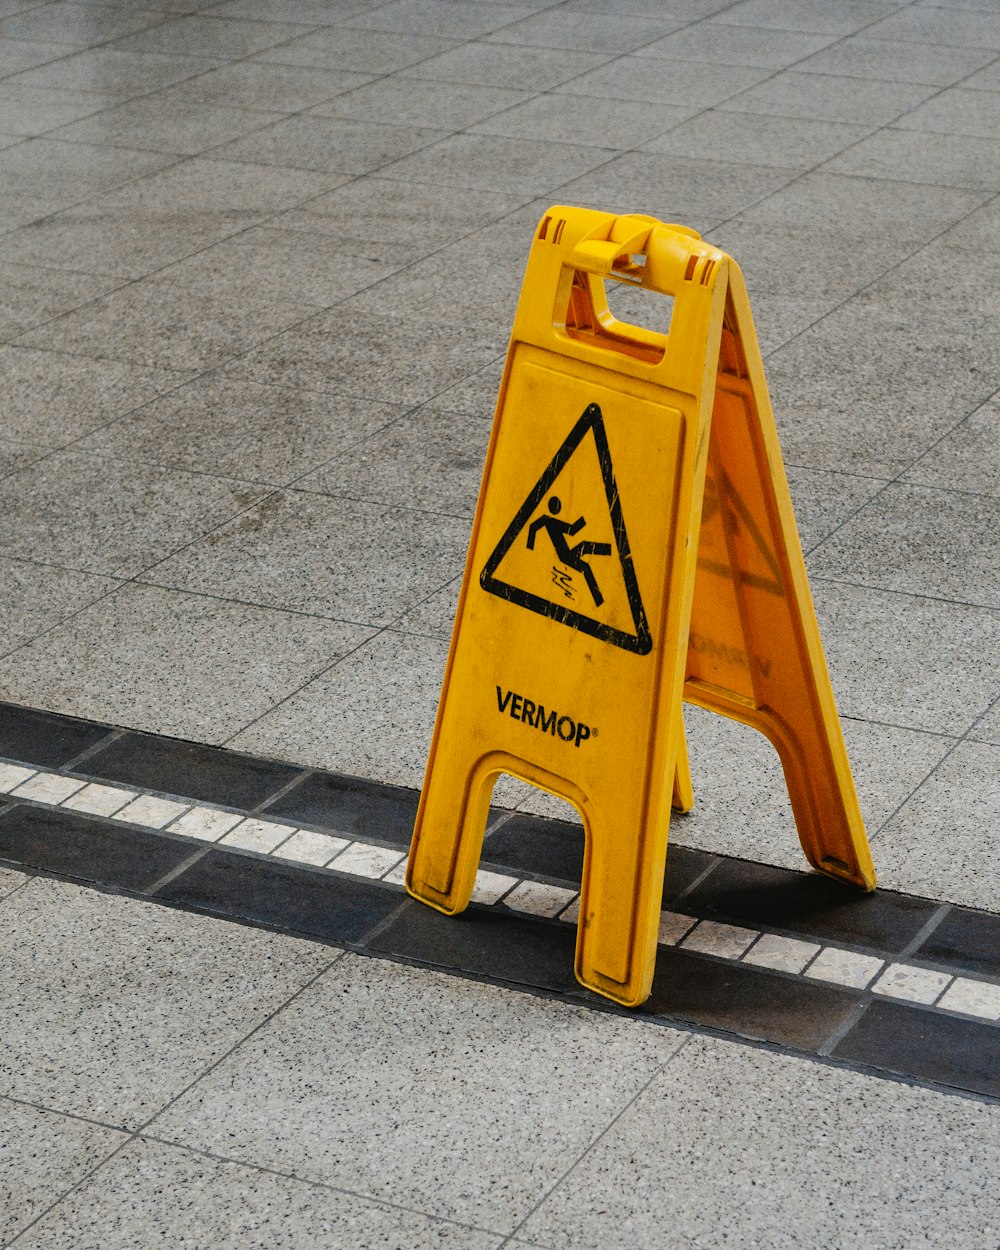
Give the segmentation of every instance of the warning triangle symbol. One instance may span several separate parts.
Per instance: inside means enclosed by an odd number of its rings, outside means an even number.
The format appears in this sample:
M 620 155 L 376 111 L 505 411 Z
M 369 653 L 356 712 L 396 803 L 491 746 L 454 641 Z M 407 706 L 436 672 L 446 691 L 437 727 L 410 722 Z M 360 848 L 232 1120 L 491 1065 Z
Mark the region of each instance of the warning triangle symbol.
M 589 404 L 513 518 L 482 570 L 479 583 L 486 592 L 628 651 L 646 655 L 652 650 L 652 640 L 634 569 L 601 409 L 597 404 Z

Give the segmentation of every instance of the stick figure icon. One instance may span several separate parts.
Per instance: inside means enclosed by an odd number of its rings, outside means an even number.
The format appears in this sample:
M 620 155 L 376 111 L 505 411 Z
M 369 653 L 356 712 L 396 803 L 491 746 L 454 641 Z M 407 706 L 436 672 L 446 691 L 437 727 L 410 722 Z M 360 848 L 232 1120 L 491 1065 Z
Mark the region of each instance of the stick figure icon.
M 571 547 L 566 539 L 575 535 L 585 527 L 586 521 L 582 515 L 572 523 L 557 518 L 563 506 L 561 500 L 553 495 L 548 502 L 549 515 L 540 516 L 530 525 L 527 540 L 528 550 L 534 550 L 536 533 L 542 528 L 546 531 L 558 560 L 564 565 L 581 573 L 585 579 L 596 607 L 603 603 L 603 598 L 593 571 L 586 559 L 590 555 L 610 555 L 612 545 L 584 540 Z

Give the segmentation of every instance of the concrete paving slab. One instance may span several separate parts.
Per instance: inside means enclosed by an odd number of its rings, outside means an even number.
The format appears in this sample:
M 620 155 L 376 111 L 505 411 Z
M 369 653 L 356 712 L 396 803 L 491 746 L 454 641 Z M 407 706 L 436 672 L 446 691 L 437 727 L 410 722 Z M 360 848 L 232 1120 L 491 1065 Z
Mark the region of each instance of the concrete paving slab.
M 741 1083 L 745 1054 L 728 1042 L 698 1038 L 685 1047 L 518 1231 L 531 1244 L 560 1248 L 583 1244 L 615 1246 L 656 1243 L 666 1228 L 678 1249 L 703 1245 L 724 1229 L 737 1228 L 738 1243 L 765 1242 L 782 1250 L 817 1245 L 906 1247 L 921 1238 L 932 1244 L 977 1245 L 996 1237 L 996 1208 L 985 1176 L 997 1165 L 997 1108 L 902 1084 L 873 1083 L 861 1074 L 820 1066 L 787 1056 L 756 1052 L 752 1090 Z M 957 1172 L 951 1163 L 959 1149 L 971 1164 Z
M 676 1050 L 683 1036 L 675 1031 L 516 995 L 495 987 L 451 982 L 438 974 L 349 955 L 151 1126 L 154 1135 L 346 1189 L 373 1199 L 381 1197 L 445 1218 L 458 1218 L 501 1232 L 510 1232 L 541 1196 L 633 1099 Z M 397 1040 L 374 1054 L 363 1040 L 372 1028 Z M 534 1061 L 523 1063 L 528 1048 Z
M 5 1246 L 9 1244 L 104 1160 L 128 1141 L 126 1133 L 0 1097 L 0 1240 Z
M 6 995 L 1 1006 L 6 1051 L 0 1073 L 4 1096 L 134 1129 L 178 1095 L 188 1084 L 325 968 L 336 953 L 286 937 L 238 927 L 38 878 L 0 906 L 0 936 L 6 950 Z
M 350 1245 L 386 1250 L 405 1244 L 413 1250 L 452 1247 L 456 1250 L 496 1250 L 503 1239 L 464 1224 L 447 1223 L 394 1205 L 375 1203 L 351 1194 L 142 1138 L 136 1139 L 49 1212 L 20 1239 L 23 1246 L 49 1250 L 123 1250 L 144 1241 L 154 1227 L 162 1237 L 230 1250 L 266 1245 L 287 1250 L 335 1250 Z M 125 1190 L 130 1195 L 127 1205 L 119 1200 Z

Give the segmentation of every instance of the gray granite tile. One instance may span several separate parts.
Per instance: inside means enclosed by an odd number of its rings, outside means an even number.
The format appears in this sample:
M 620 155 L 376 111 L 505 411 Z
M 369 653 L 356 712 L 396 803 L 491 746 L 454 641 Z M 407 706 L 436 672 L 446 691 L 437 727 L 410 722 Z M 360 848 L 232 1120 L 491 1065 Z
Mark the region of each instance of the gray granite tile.
M 890 14 L 899 7 L 897 2 L 886 3 L 881 0 L 742 0 L 742 2 L 727 7 L 716 14 L 715 21 L 745 27 L 844 35 L 848 35 Z
M 461 242 L 444 248 L 359 293 L 350 302 L 349 311 L 364 310 L 375 316 L 387 309 L 397 310 L 400 318 L 411 324 L 463 326 L 466 334 L 473 339 L 491 335 L 502 342 L 509 333 L 515 312 L 523 277 L 525 259 L 530 248 L 534 226 L 510 253 L 494 249 L 499 229 L 490 226 L 466 236 Z
M 99 361 L 66 354 L 3 345 L 0 349 L 0 426 L 7 437 L 54 446 L 67 443 L 183 383 L 191 374 L 107 361 Z
M 322 313 L 291 331 L 278 335 L 234 364 L 228 371 L 232 376 L 407 405 L 424 402 L 505 352 L 506 336 L 495 332 L 470 334 L 456 324 L 424 325 L 389 315 L 371 313 L 346 301 L 335 310 Z
M 501 356 L 453 385 L 440 391 L 435 400 L 435 406 L 445 410 L 492 421 L 496 409 L 500 386 L 506 358 Z
M 147 94 L 211 69 L 202 56 L 170 56 L 159 53 L 126 53 L 115 47 L 92 47 L 79 51 L 60 46 L 60 60 L 53 60 L 20 74 L 12 85 L 80 91 L 93 91 L 112 99 Z
M 114 97 L 90 92 L 27 86 L 16 80 L 0 83 L 0 131 L 17 136 L 36 136 L 99 112 L 115 102 Z
M 905 41 L 952 46 L 1000 50 L 1000 15 L 990 11 L 963 11 L 945 7 L 920 5 L 904 7 L 868 29 L 865 34 L 873 38 Z
M 0 540 L 24 558 L 98 574 L 132 576 L 253 504 L 266 489 L 202 474 L 194 475 L 150 465 L 127 464 L 65 450 L 0 481 Z
M 809 173 L 736 215 L 743 224 L 751 224 L 772 230 L 785 229 L 828 238 L 832 234 L 852 239 L 885 240 L 900 250 L 917 246 L 961 219 L 988 198 L 984 192 L 889 181 L 884 177 L 849 177 L 827 171 Z
M 943 135 L 969 135 L 994 140 L 1000 130 L 1000 93 L 996 93 L 952 87 L 915 108 L 896 121 L 895 126 L 904 129 L 930 132 Z
M 837 300 L 824 293 L 801 295 L 770 293 L 764 292 L 753 295 L 753 321 L 763 356 L 767 360 L 777 350 L 817 323 L 836 306 Z
M 344 22 L 345 26 L 372 31 L 416 34 L 461 39 L 473 39 L 517 21 L 519 17 L 527 15 L 533 10 L 509 3 L 494 5 L 485 5 L 464 0 L 396 0 L 368 11 L 353 15 Z
M 385 74 L 425 60 L 456 46 L 456 40 L 421 35 L 380 32 L 378 39 L 374 40 L 369 32 L 337 26 L 314 31 L 256 55 L 253 60 L 308 67 L 316 67 L 377 75 Z
M 449 517 L 298 492 L 275 495 L 156 569 L 147 579 L 162 585 L 214 594 L 221 592 L 247 603 L 300 611 L 345 621 L 385 624 L 453 576 L 463 565 L 469 523 Z
M 125 9 L 115 5 L 56 3 L 26 7 L 23 11 L 0 20 L 0 36 L 12 38 L 86 46 L 107 41 L 163 22 L 162 14 L 135 8 Z
M 48 41 L 37 41 L 0 37 L 0 78 L 6 78 L 19 73 L 25 72 L 51 61 L 66 57 L 74 51 L 64 44 Z
M 226 2 L 210 4 L 212 15 L 217 17 L 267 21 L 280 20 L 318 26 L 329 26 L 357 13 L 365 11 L 376 6 L 381 0 L 226 0 Z
M 56 626 L 88 605 L 102 598 L 119 584 L 116 580 L 68 571 L 57 567 L 38 565 L 19 560 L 0 558 L 4 593 L 0 606 L 0 652 L 5 652 Z
M 808 33 L 743 26 L 729 26 L 711 22 L 700 22 L 686 27 L 638 50 L 638 56 L 661 57 L 676 61 L 691 61 L 716 64 L 753 66 L 768 69 L 781 69 L 826 46 L 836 38 L 833 34 Z
M 369 1197 L 385 1196 L 404 1206 L 508 1232 L 675 1052 L 683 1036 L 675 1031 L 402 966 L 348 955 L 155 1124 L 156 1133 L 212 1149 L 223 1140 L 236 1157 L 342 1187 Z M 396 1039 L 373 1064 L 367 1037 L 372 1029 Z M 281 1133 L 273 1131 L 276 1112 L 284 1123 Z M 591 1079 L 578 1080 L 582 1065 Z
M 221 158 L 353 174 L 370 172 L 431 143 L 444 132 L 432 129 L 317 116 L 311 114 L 287 118 L 257 133 L 217 149 Z
M 363 642 L 372 631 L 303 615 L 269 610 L 132 583 L 0 662 L 0 682 L 8 699 L 25 705 L 55 707 L 65 713 L 103 722 L 127 723 L 132 728 L 204 743 L 222 743 L 244 725 L 262 715 Z M 229 594 L 229 587 L 219 586 L 216 593 Z
M 106 292 L 114 285 L 113 281 L 88 274 L 71 272 L 28 264 L 8 264 L 0 261 L 0 339 L 11 338 L 62 313 Z
M 448 649 L 447 640 L 387 630 L 355 652 L 348 660 L 332 668 L 226 743 L 237 750 L 295 760 L 299 764 L 338 771 L 354 776 L 373 777 L 389 784 L 418 788 L 422 785 Z
M 215 299 L 223 299 L 241 307 L 262 299 L 321 308 L 328 307 L 392 274 L 398 267 L 398 258 L 382 260 L 373 247 L 369 256 L 332 235 L 264 227 L 250 228 L 212 245 L 160 272 L 156 279 L 168 287 Z
M 910 465 L 937 440 L 993 393 L 1000 381 L 991 355 L 990 336 L 963 334 L 958 327 L 938 328 L 913 325 L 906 314 L 864 307 L 853 300 L 768 357 L 768 372 L 784 454 L 789 461 L 807 467 L 854 472 L 864 476 L 892 478 Z M 842 361 L 845 368 L 832 371 L 830 361 Z
M 41 459 L 52 452 L 50 448 L 39 444 L 17 441 L 5 437 L 0 448 L 0 477 L 4 476 Z
M 8 898 L 15 892 L 25 886 L 32 879 L 26 874 L 5 868 L 0 870 L 0 899 Z
M 1000 190 L 1000 140 L 966 135 L 933 134 L 914 130 L 885 129 L 863 140 L 853 148 L 833 158 L 826 167 L 829 171 L 909 182 L 992 192 Z
M 853 77 L 922 83 L 938 86 L 949 86 L 995 57 L 995 52 L 983 49 L 954 47 L 872 38 L 865 32 L 839 41 L 800 62 L 796 68 L 801 72 L 813 72 Z
M 582 1244 L 616 1248 L 655 1243 L 666 1227 L 677 1250 L 689 1250 L 724 1239 L 740 1245 L 767 1244 L 781 1250 L 823 1245 L 869 1245 L 901 1250 L 917 1241 L 973 1245 L 993 1222 L 991 1186 L 983 1180 L 997 1165 L 997 1108 L 925 1088 L 879 1080 L 872 1076 L 711 1038 L 693 1038 L 528 1220 L 521 1234 L 533 1243 L 559 1250 Z M 957 1151 L 971 1161 L 958 1175 L 945 1161 Z M 800 1182 L 806 1169 L 812 1179 L 807 1192 Z M 746 1082 L 747 1064 L 753 1064 L 753 1080 Z
M 994 59 L 991 63 L 966 79 L 964 85 L 972 89 L 993 91 L 1000 90 L 1000 60 Z M 990 49 L 989 54 L 996 58 L 997 49 Z
M 559 91 L 574 95 L 626 99 L 691 106 L 710 107 L 767 78 L 769 70 L 747 66 L 719 65 L 662 58 L 627 56 L 581 74 L 557 87 Z
M 498 1250 L 502 1237 L 305 1182 L 156 1142 L 137 1139 L 43 1218 L 21 1241 L 26 1250 L 121 1250 L 142 1242 L 154 1227 L 162 1237 L 223 1250 L 245 1250 L 266 1245 L 276 1250 L 335 1250 L 348 1244 L 386 1250 L 405 1244 L 410 1250 L 434 1250 L 438 1247 L 467 1250 Z M 120 1195 L 127 1190 L 130 1199 L 123 1205 Z
M 246 481 L 286 484 L 400 418 L 405 408 L 358 399 L 258 384 L 208 374 L 121 420 L 109 424 L 82 441 L 79 449 L 143 463 L 152 462 L 197 472 L 209 472 Z
M 672 817 L 670 837 L 675 844 L 804 871 L 808 868 L 799 842 L 780 762 L 771 744 L 756 731 L 713 713 L 687 706 L 684 710 L 696 805 L 690 814 Z M 954 745 L 954 738 L 845 718 L 842 724 L 854 781 L 870 838 L 876 833 Z M 876 859 L 881 884 L 892 889 L 893 879 L 882 878 L 882 864 Z M 842 691 L 835 679 L 833 688 L 843 708 Z M 824 634 L 828 650 L 836 643 Z
M 0 1239 L 6 1246 L 54 1203 L 128 1140 L 125 1134 L 106 1127 L 13 1102 L 8 1099 L 0 1099 L 3 1147 L 0 1151 L 0 1228 Z
M 899 889 L 926 893 L 928 881 L 933 883 L 935 897 L 995 912 L 1000 909 L 1000 890 L 988 831 L 995 829 L 1000 818 L 1000 789 L 996 784 L 1000 769 L 1000 746 L 992 742 L 961 742 L 891 820 L 877 838 L 873 851 L 883 875 L 899 882 Z
M 474 511 L 489 434 L 484 422 L 427 407 L 381 430 L 296 483 L 300 489 L 401 507 L 410 507 L 469 517 Z
M 451 187 L 366 176 L 345 184 L 273 219 L 273 226 L 333 235 L 345 246 L 353 247 L 362 254 L 415 259 L 492 222 L 518 207 L 524 196 L 502 196 L 490 191 L 466 188 L 459 198 Z
M 973 727 L 969 735 L 970 740 L 977 742 L 991 743 L 995 745 L 1000 745 L 1000 698 L 991 708 Z
M 479 134 L 462 133 L 445 138 L 414 154 L 385 167 L 383 171 L 386 177 L 483 190 L 492 190 L 506 194 L 544 195 L 571 179 L 605 162 L 611 154 L 605 149 Z
M 506 110 L 530 97 L 528 92 L 495 87 L 437 82 L 430 80 L 406 78 L 397 75 L 386 77 L 338 96 L 313 110 L 313 115 L 389 123 L 405 118 L 408 124 L 448 131 L 462 128 Z
M 283 114 L 214 107 L 202 103 L 190 104 L 168 98 L 161 93 L 117 105 L 71 125 L 63 126 L 52 135 L 61 140 L 192 155 L 243 137 L 280 118 Z
M 947 488 L 1000 497 L 1000 458 L 997 451 L 1000 446 L 1000 403 L 994 398 L 948 433 L 903 474 L 903 480 L 931 487 Z
M 571 96 L 548 93 L 540 95 L 471 127 L 472 132 L 526 139 L 541 139 L 551 142 L 583 144 L 604 148 L 631 149 L 675 126 L 690 116 L 696 106 L 687 107 L 675 104 L 652 104 L 642 101 Z M 600 119 L 597 126 L 580 124 L 588 116 Z
M 395 629 L 401 632 L 412 633 L 446 641 L 451 638 L 463 578 L 458 577 L 400 616 L 394 624 Z
M 980 253 L 993 254 L 1000 253 L 1000 199 L 991 198 L 988 202 L 970 212 L 941 236 L 940 242 L 942 246 L 956 245 L 962 248 L 974 249 Z
M 916 595 L 926 594 L 1000 609 L 1000 586 L 996 557 L 996 536 L 1000 518 L 1000 501 L 982 495 L 901 483 L 890 485 L 811 554 L 810 565 L 819 576 Z
M 256 297 L 235 304 L 223 294 L 208 296 L 192 293 L 170 282 L 145 279 L 95 301 L 19 338 L 20 345 L 89 356 L 122 360 L 149 367 L 179 370 L 200 370 L 212 368 L 315 312 L 311 305 Z
M 883 480 L 857 476 L 836 472 L 821 471 L 789 465 L 787 471 L 801 542 L 804 550 L 808 553 L 863 507 L 869 499 L 882 489 L 885 484 Z
M 370 80 L 370 74 L 323 67 L 297 66 L 246 61 L 238 61 L 189 79 L 172 88 L 167 94 L 167 98 L 195 104 L 229 108 L 289 113 L 325 102 Z
M 811 118 L 876 127 L 889 123 L 933 93 L 933 87 L 915 83 L 851 78 L 815 73 L 804 74 L 793 70 L 786 70 L 733 98 L 725 100 L 719 107 L 732 111 L 800 118 Z
M 871 126 L 850 124 L 799 117 L 765 116 L 755 113 L 728 112 L 716 109 L 706 111 L 644 144 L 645 150 L 691 158 L 709 156 L 713 159 L 765 166 L 773 166 L 807 170 L 871 133 Z
M 997 640 L 1000 629 L 1000 616 L 993 610 L 825 581 L 813 577 L 812 587 L 832 681 L 842 716 L 884 722 L 936 734 L 961 735 L 990 704 L 1000 681 Z
M 307 942 L 39 878 L 0 907 L 0 937 L 5 947 L 5 991 L 0 1009 L 6 1051 L 0 1078 L 5 1095 L 134 1129 L 155 1113 L 329 964 L 335 953 Z
M 680 222 L 707 234 L 718 223 L 744 211 L 796 176 L 794 171 L 705 159 L 693 160 L 646 152 L 635 152 L 615 157 L 602 167 L 560 188 L 559 197 L 565 202 L 624 213 L 642 211 L 666 221 Z
M 171 164 L 176 158 L 165 154 L 118 149 L 81 143 L 70 144 L 47 138 L 33 138 L 0 151 L 0 182 L 6 196 L 12 199 L 21 194 L 38 203 L 49 206 L 48 211 L 70 204 Z
M 548 90 L 610 60 L 609 55 L 558 49 L 541 49 L 475 42 L 443 51 L 410 67 L 402 76 L 449 82 L 477 84 L 513 89 Z
M 616 16 L 593 13 L 573 12 L 560 8 L 555 10 L 532 15 L 505 26 L 486 37 L 486 41 L 537 47 L 546 47 L 619 54 L 632 52 L 665 36 L 682 24 L 682 19 L 673 18 L 668 11 L 658 20 L 627 15 Z
M 115 46 L 128 51 L 147 51 L 212 58 L 240 58 L 284 43 L 308 31 L 309 27 L 297 24 L 266 21 L 244 21 L 216 18 L 209 15 L 183 15 L 156 26 L 140 34 L 118 40 Z
M 196 75 L 200 75 L 210 68 L 205 59 L 152 53 L 130 52 L 108 47 L 99 47 L 78 51 L 60 47 L 60 60 L 53 60 L 19 76 L 17 85 L 75 90 L 82 92 L 94 92 L 111 97 L 124 97 L 147 94 Z

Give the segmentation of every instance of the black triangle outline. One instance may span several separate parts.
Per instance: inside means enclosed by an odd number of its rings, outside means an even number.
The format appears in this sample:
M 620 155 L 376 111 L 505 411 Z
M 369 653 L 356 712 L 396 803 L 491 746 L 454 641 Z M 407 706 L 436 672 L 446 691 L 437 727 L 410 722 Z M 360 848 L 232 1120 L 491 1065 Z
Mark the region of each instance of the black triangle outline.
M 651 651 L 653 643 L 634 568 L 601 410 L 595 402 L 587 407 L 518 511 L 483 568 L 479 583 L 484 591 L 628 651 L 643 655 Z M 496 575 L 497 569 L 564 467 L 590 431 L 593 432 L 616 545 L 635 631 L 630 634 L 500 580 Z

